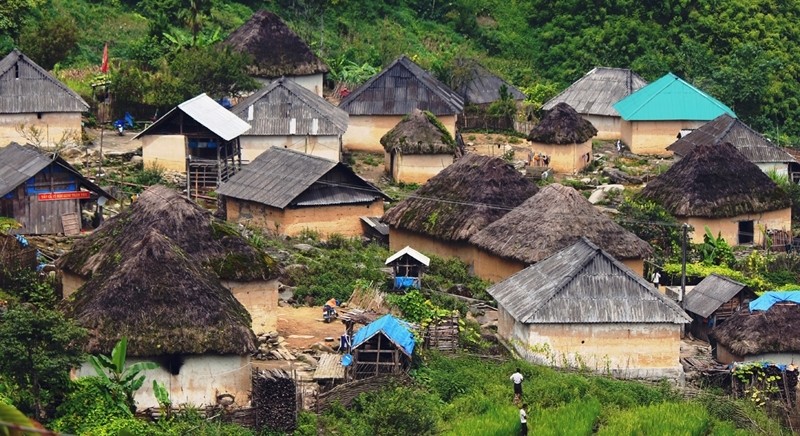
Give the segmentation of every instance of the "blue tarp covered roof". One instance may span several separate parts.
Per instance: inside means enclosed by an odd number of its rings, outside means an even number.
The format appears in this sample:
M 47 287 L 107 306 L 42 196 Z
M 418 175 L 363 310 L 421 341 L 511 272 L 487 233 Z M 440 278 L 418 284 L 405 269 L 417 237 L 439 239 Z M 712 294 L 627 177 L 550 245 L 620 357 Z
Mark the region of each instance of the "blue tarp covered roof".
M 378 333 L 382 333 L 401 350 L 410 357 L 413 353 L 415 342 L 410 326 L 405 322 L 400 320 L 388 314 L 363 327 L 356 332 L 353 338 L 353 348 L 357 348 Z
M 800 304 L 800 291 L 790 291 L 786 292 L 774 291 L 766 292 L 763 295 L 749 303 L 749 307 L 750 311 L 765 311 L 770 309 L 774 304 L 785 302 L 790 302 Z

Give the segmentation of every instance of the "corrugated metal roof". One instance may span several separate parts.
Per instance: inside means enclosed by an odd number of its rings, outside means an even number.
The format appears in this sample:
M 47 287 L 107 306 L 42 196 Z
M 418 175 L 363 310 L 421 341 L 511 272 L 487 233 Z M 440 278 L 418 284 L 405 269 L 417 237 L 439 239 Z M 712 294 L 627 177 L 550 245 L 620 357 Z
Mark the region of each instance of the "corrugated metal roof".
M 408 255 L 421 263 L 426 266 L 429 266 L 430 262 L 430 258 L 421 253 L 414 249 L 409 246 L 407 246 L 402 249 L 391 256 L 385 261 L 385 264 L 388 265 L 398 259 L 404 255 Z
M 623 119 L 630 121 L 690 120 L 695 121 L 709 121 L 725 113 L 735 117 L 735 113 L 726 105 L 695 87 L 672 73 L 669 73 L 656 81 L 642 88 L 613 105 Z
M 734 118 L 727 114 L 724 114 L 683 136 L 666 148 L 678 156 L 685 156 L 698 145 L 705 144 L 714 144 L 727 142 L 733 145 L 753 163 L 797 163 L 795 159 L 782 149 L 773 144 L 760 134 L 752 129 L 739 119 Z
M 377 334 L 382 333 L 403 352 L 411 358 L 415 345 L 415 341 L 409 325 L 403 321 L 397 319 L 391 315 L 387 314 L 358 330 L 354 335 L 352 343 L 352 348 L 357 348 L 365 342 Z
M 346 97 L 340 102 L 339 107 L 352 115 L 407 115 L 414 109 L 427 110 L 438 116 L 458 114 L 463 110 L 463 101 L 461 97 L 405 56 L 401 56 L 382 71 L 374 76 Z
M 552 110 L 557 104 L 563 102 L 568 104 L 581 114 L 586 115 L 619 116 L 613 105 L 624 98 L 647 85 L 646 81 L 630 69 L 597 67 L 590 71 L 563 91 L 544 104 L 542 109 L 546 111 Z
M 703 317 L 708 317 L 722 305 L 730 300 L 740 292 L 748 287 L 747 286 L 731 279 L 715 274 L 711 274 L 694 287 L 692 291 L 687 294 L 684 299 L 684 310 L 694 313 Z
M 494 285 L 487 290 L 513 318 L 524 323 L 685 323 L 691 320 L 678 305 L 661 294 L 648 282 L 585 238 L 581 238 L 578 242 Z
M 26 56 L 14 48 L 4 59 L 0 60 L 0 113 L 74 112 L 84 112 L 89 110 L 89 105 L 76 93 Z
M 526 97 L 524 93 L 514 86 L 493 73 L 475 61 L 466 61 L 461 63 L 463 67 L 468 69 L 466 80 L 458 87 L 457 92 L 462 98 L 465 104 L 488 104 L 496 101 L 500 99 L 499 91 L 502 86 L 506 86 L 510 95 L 513 100 L 524 100 Z
M 280 78 L 242 101 L 231 109 L 234 114 L 251 125 L 252 129 L 247 132 L 247 136 L 262 135 L 300 135 L 304 136 L 341 135 L 347 130 L 349 117 L 346 112 L 330 103 L 315 93 L 299 85 L 290 79 Z M 291 120 L 295 120 L 294 132 L 290 128 Z
M 282 209 L 288 206 L 310 206 L 343 204 L 366 203 L 379 199 L 390 199 L 377 188 L 359 176 L 348 167 L 338 162 L 287 149 L 272 147 L 254 160 L 217 189 L 218 194 L 233 198 L 255 202 Z
M 251 128 L 250 125 L 223 107 L 218 103 L 203 93 L 178 105 L 134 137 L 133 139 L 137 139 L 148 134 L 167 122 L 179 110 L 224 140 L 229 141 L 240 136 Z

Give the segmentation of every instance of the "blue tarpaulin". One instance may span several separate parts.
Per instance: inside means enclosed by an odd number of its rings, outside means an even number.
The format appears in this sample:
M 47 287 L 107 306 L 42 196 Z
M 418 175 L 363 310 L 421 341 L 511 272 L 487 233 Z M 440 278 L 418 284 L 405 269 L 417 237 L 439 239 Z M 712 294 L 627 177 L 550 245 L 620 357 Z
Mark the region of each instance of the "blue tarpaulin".
M 416 277 L 395 277 L 395 281 L 394 285 L 395 289 L 410 288 L 419 288 L 419 279 Z
M 783 302 L 790 302 L 800 304 L 800 291 L 789 291 L 787 292 L 771 291 L 769 292 L 765 292 L 763 295 L 749 303 L 749 307 L 750 311 L 765 311 L 769 309 L 775 304 Z
M 378 333 L 382 333 L 408 356 L 412 356 L 415 345 L 415 340 L 410 328 L 407 323 L 387 314 L 373 322 L 361 328 L 354 334 L 353 341 L 353 348 L 355 349 Z

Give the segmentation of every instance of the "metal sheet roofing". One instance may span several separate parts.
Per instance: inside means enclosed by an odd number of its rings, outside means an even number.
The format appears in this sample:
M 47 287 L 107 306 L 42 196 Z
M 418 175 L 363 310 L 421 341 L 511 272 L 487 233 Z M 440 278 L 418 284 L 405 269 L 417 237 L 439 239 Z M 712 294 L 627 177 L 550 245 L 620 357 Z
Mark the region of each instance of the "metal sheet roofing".
M 716 274 L 712 274 L 705 278 L 688 293 L 684 298 L 684 310 L 694 313 L 703 317 L 708 317 L 723 304 L 729 301 L 740 292 L 748 287 L 747 286 L 731 279 Z
M 299 85 L 291 79 L 280 78 L 238 103 L 230 110 L 242 120 L 249 123 L 253 128 L 247 132 L 247 136 L 260 135 L 301 135 L 306 136 L 341 135 L 347 130 L 349 116 L 346 112 L 330 103 L 315 93 Z M 294 123 L 294 129 L 290 126 Z
M 648 282 L 585 238 L 581 238 L 578 242 L 492 286 L 487 290 L 513 318 L 523 323 L 675 323 L 682 324 L 691 320 L 676 303 L 663 296 Z
M 672 73 L 668 73 L 656 81 L 640 89 L 613 105 L 622 118 L 629 121 L 652 121 L 675 120 L 709 121 L 725 113 L 736 118 L 735 113 L 726 105 L 695 87 Z
M 148 134 L 167 122 L 179 110 L 224 140 L 229 141 L 240 136 L 251 128 L 251 126 L 215 101 L 203 93 L 178 105 L 134 137 L 133 139 L 137 139 Z
M 388 258 L 385 262 L 386 266 L 405 255 L 407 255 L 418 261 L 424 265 L 429 266 L 430 262 L 430 258 L 421 253 L 414 249 L 409 246 L 406 246 Z
M 406 322 L 399 320 L 391 315 L 387 314 L 358 330 L 354 335 L 352 343 L 352 348 L 357 348 L 365 342 L 380 332 L 408 356 L 412 356 L 415 345 L 414 337 L 410 327 Z
M 0 61 L 0 113 L 74 112 L 84 112 L 89 110 L 89 105 L 75 92 L 19 51 L 15 49 Z
M 630 69 L 597 67 L 590 71 L 563 91 L 545 103 L 541 109 L 547 111 L 552 110 L 557 104 L 563 102 L 568 104 L 579 113 L 584 115 L 619 116 L 613 105 L 624 98 L 647 85 L 646 81 Z
M 463 109 L 463 101 L 461 97 L 415 63 L 405 56 L 401 56 L 382 71 L 374 76 L 346 97 L 340 102 L 339 107 L 352 115 L 407 115 L 414 109 L 427 110 L 437 116 L 459 114 Z
M 359 176 L 348 167 L 341 163 L 291 150 L 276 147 L 272 147 L 254 160 L 217 189 L 219 195 L 263 204 L 282 209 L 288 206 L 305 206 L 368 203 L 377 199 L 390 199 L 376 187 Z
M 685 156 L 698 145 L 706 144 L 731 143 L 753 163 L 796 163 L 796 159 L 779 147 L 769 141 L 759 133 L 752 129 L 739 119 L 734 118 L 727 114 L 723 114 L 712 121 L 690 132 L 666 148 L 678 156 Z

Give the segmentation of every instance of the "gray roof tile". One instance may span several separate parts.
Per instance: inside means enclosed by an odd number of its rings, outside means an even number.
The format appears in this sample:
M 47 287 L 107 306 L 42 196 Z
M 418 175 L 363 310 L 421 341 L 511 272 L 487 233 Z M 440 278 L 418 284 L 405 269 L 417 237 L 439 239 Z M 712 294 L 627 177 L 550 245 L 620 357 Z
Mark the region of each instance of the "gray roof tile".
M 76 93 L 26 56 L 15 49 L 0 61 L 0 113 L 77 112 L 84 112 L 89 110 L 89 105 Z

